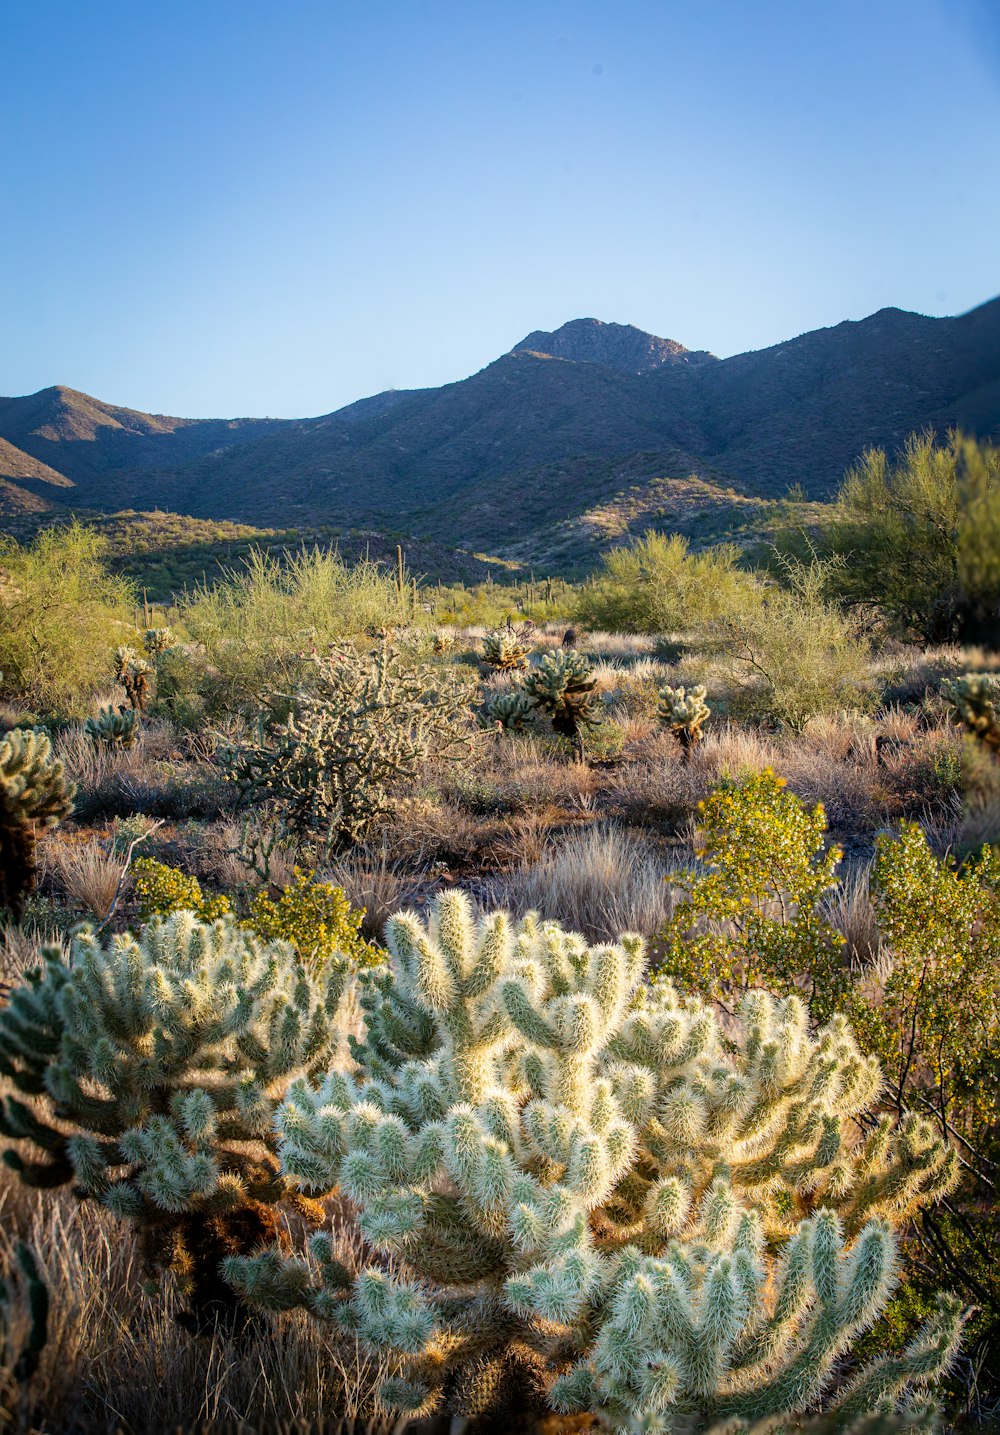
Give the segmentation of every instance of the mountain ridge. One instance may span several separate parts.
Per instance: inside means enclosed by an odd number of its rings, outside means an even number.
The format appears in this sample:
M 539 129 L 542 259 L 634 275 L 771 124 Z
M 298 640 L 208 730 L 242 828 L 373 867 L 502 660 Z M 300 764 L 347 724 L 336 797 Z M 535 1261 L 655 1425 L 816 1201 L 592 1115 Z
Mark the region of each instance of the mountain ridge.
M 437 388 L 384 391 L 312 419 L 184 419 L 121 408 L 61 385 L 0 402 L 0 517 L 23 504 L 25 512 L 156 508 L 208 518 L 283 525 L 327 522 L 430 536 L 456 545 L 524 551 L 532 535 L 604 509 L 635 484 L 707 483 L 738 497 L 773 499 L 798 483 L 809 498 L 828 499 L 846 468 L 869 446 L 898 447 L 914 429 L 963 425 L 983 438 L 1000 438 L 1000 298 L 960 315 L 937 319 L 892 307 L 723 360 L 627 325 L 580 318 L 551 331 L 538 330 L 467 378 Z M 654 497 L 629 499 L 629 512 L 673 511 Z

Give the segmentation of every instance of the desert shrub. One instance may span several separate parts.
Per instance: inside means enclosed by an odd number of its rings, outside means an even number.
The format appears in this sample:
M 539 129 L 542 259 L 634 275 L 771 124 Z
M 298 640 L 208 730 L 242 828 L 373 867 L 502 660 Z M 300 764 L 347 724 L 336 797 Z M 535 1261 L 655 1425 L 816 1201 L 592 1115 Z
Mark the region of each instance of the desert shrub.
M 870 648 L 854 620 L 824 596 L 827 567 L 815 561 L 807 566 L 789 564 L 784 572 L 789 586 L 759 587 L 753 599 L 714 623 L 715 635 L 729 659 L 739 686 L 732 708 L 746 716 L 776 720 L 798 730 L 814 715 L 862 706 L 869 700 L 871 681 L 869 671 Z
M 63 762 L 53 757 L 50 738 L 44 733 L 28 729 L 13 729 L 0 740 L 0 907 L 7 909 L 16 921 L 20 920 L 26 895 L 34 889 L 37 873 L 36 832 L 54 827 L 73 811 L 76 786 L 66 779 Z
M 199 587 L 181 606 L 181 618 L 191 638 L 198 645 L 204 698 L 214 713 L 238 708 L 256 710 L 263 690 L 277 688 L 287 692 L 300 675 L 300 653 L 405 619 L 404 602 L 392 577 L 374 563 L 364 561 L 349 567 L 335 550 L 304 549 L 282 561 L 258 549 L 252 549 L 240 568 L 227 571 L 218 582 Z
M 148 857 L 136 859 L 134 866 L 134 885 L 140 921 L 144 923 L 158 918 L 163 919 L 183 911 L 193 912 L 201 921 L 212 922 L 230 913 L 232 909 L 229 899 L 223 894 L 205 895 L 197 878 L 176 868 Z
M 826 536 L 829 548 L 847 561 L 830 571 L 832 590 L 847 603 L 877 603 L 899 630 L 927 642 L 943 642 L 958 635 L 997 634 L 1000 608 L 1000 450 L 954 432 L 940 445 L 932 433 L 911 436 L 900 455 L 891 461 L 883 450 L 870 450 L 844 479 Z
M 730 546 L 718 546 L 692 554 L 687 539 L 678 535 L 669 536 L 650 531 L 632 546 L 617 548 L 605 555 L 593 583 L 580 591 L 576 612 L 577 619 L 588 627 L 631 633 L 700 633 L 712 622 L 740 608 L 747 601 L 755 580 L 737 568 L 738 551 Z
M 132 591 L 128 581 L 108 574 L 101 561 L 104 545 L 96 533 L 76 523 L 44 528 L 30 545 L 21 547 L 12 538 L 0 537 L 0 692 L 15 696 L 43 711 L 80 712 L 89 696 L 105 682 L 110 653 L 130 626 Z
M 41 965 L 0 1010 L 0 1070 L 7 1090 L 0 1103 L 0 1133 L 18 1142 L 3 1158 L 30 1185 L 47 1188 L 69 1183 L 135 1226 L 152 1267 L 173 1269 L 189 1289 L 191 1323 L 199 1329 L 240 1317 L 232 1291 L 219 1278 L 219 1264 L 225 1254 L 250 1250 L 276 1234 L 275 1203 L 289 1198 L 306 1214 L 319 1215 L 293 1192 L 274 1158 L 273 1111 L 295 1077 L 325 1071 L 339 1044 L 337 1010 L 345 985 L 347 962 L 326 962 L 321 973 L 308 970 L 285 943 L 262 943 L 224 921 L 203 925 L 188 911 L 148 926 L 140 937 L 117 936 L 105 945 L 87 929 L 75 937 L 68 961 L 59 950 L 44 950 Z
M 314 1267 L 272 1252 L 226 1261 L 225 1272 L 252 1300 L 284 1310 L 300 1303 L 402 1359 L 403 1373 L 382 1386 L 383 1401 L 412 1416 L 442 1408 L 460 1416 L 527 1414 L 542 1402 L 560 1412 L 602 1413 L 619 1429 L 640 1416 L 705 1425 L 726 1417 L 791 1417 L 824 1401 L 846 1418 L 895 1404 L 913 1380 L 926 1384 L 948 1364 L 962 1323 L 959 1304 L 946 1298 L 907 1351 L 846 1372 L 840 1360 L 885 1305 L 893 1280 L 896 1223 L 954 1182 L 956 1159 L 926 1123 L 882 1121 L 861 1141 L 851 1121 L 872 1109 L 881 1075 L 839 1018 L 811 1039 L 802 1003 L 753 993 L 726 1029 L 710 1007 L 644 983 L 645 951 L 638 937 L 595 948 L 532 915 L 515 925 L 501 912 L 476 923 L 462 893 L 438 898 L 427 924 L 406 913 L 387 924 L 393 967 L 373 974 L 365 998 L 366 1036 L 353 1046 L 361 1077 L 333 1073 L 318 1087 L 300 1081 L 278 1113 L 283 1170 L 313 1190 L 338 1182 L 359 1210 L 359 1228 L 377 1256 L 353 1281 L 322 1234 L 313 1240 Z
M 292 712 L 283 724 L 260 725 L 256 739 L 228 747 L 219 754 L 244 803 L 269 803 L 282 819 L 288 832 L 324 858 L 358 839 L 390 808 L 392 791 L 402 780 L 414 778 L 425 759 L 452 757 L 470 741 L 469 688 L 452 670 L 439 670 L 413 661 L 388 641 L 382 639 L 371 649 L 360 653 L 346 645 L 316 660 L 310 683 L 291 696 Z
M 374 965 L 382 959 L 382 953 L 360 935 L 366 909 L 353 909 L 344 891 L 331 883 L 317 880 L 316 873 L 295 868 L 292 880 L 275 899 L 263 891 L 255 897 L 243 924 L 264 939 L 280 939 L 289 942 L 305 962 L 313 966 L 340 957 L 346 958 L 353 967 Z
M 828 1019 L 848 991 L 849 973 L 837 959 L 845 941 L 825 917 L 825 898 L 835 885 L 840 848 L 825 849 L 826 821 L 822 804 L 808 809 L 770 769 L 742 780 L 724 780 L 699 807 L 702 870 L 672 878 L 681 895 L 658 940 L 662 948 L 658 972 L 687 989 L 724 1001 L 754 985 L 782 993 L 802 992 L 816 1019 Z

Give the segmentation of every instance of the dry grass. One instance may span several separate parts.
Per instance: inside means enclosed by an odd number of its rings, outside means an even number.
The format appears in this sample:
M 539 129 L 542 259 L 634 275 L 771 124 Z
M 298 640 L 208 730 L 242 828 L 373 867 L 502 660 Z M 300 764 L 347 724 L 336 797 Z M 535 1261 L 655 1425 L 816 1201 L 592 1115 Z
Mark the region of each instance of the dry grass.
M 47 873 L 71 900 L 100 921 L 108 916 L 126 869 L 123 861 L 109 854 L 103 841 L 92 840 L 81 843 L 69 843 L 52 840 L 43 849 Z
M 596 941 L 611 941 L 624 931 L 650 936 L 669 915 L 669 897 L 663 868 L 645 841 L 617 827 L 595 826 L 571 834 L 543 854 L 540 860 L 514 871 L 498 891 L 498 903 L 521 913 L 532 909 Z
M 7 1174 L 0 1189 L 0 1263 L 8 1265 L 15 1239 L 24 1238 L 36 1253 L 50 1292 L 50 1330 L 40 1366 L 5 1428 L 25 1432 L 41 1428 L 90 1435 L 165 1435 L 198 1431 L 247 1435 L 321 1435 L 352 1431 L 391 1432 L 395 1422 L 377 1414 L 376 1391 L 387 1371 L 371 1357 L 302 1313 L 263 1318 L 260 1329 L 243 1342 L 190 1337 L 173 1319 L 178 1297 L 169 1289 L 148 1294 L 131 1238 L 96 1204 L 78 1205 L 68 1193 L 32 1193 L 16 1186 Z M 334 1210 L 332 1224 L 340 1259 L 356 1266 L 360 1250 L 355 1230 Z

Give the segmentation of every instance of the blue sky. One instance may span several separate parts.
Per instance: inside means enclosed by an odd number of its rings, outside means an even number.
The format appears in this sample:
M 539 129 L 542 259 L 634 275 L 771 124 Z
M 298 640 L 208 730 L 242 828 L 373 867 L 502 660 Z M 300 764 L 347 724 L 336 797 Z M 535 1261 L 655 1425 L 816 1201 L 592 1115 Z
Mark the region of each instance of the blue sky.
M 135 408 L 195 416 L 317 414 L 383 388 L 441 384 L 474 372 L 529 332 L 584 315 L 629 323 L 725 356 L 892 305 L 932 314 L 959 313 L 1000 292 L 1000 8 L 991 0 L 301 0 L 4 0 L 0 7 L 0 157 L 4 218 L 0 231 L 0 394 L 20 394 L 60 382 Z

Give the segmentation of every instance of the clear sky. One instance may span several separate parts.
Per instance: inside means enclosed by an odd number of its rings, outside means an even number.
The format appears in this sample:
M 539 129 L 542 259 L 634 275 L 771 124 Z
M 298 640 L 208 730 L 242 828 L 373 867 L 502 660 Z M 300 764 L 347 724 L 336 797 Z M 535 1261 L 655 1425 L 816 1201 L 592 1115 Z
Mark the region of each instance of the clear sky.
M 134 408 L 192 416 L 313 415 L 385 388 L 436 385 L 471 374 L 527 334 L 583 315 L 628 323 L 725 356 L 892 305 L 932 314 L 957 314 L 1000 292 L 1000 4 L 995 0 L 0 0 L 0 394 L 21 394 L 58 382 Z

